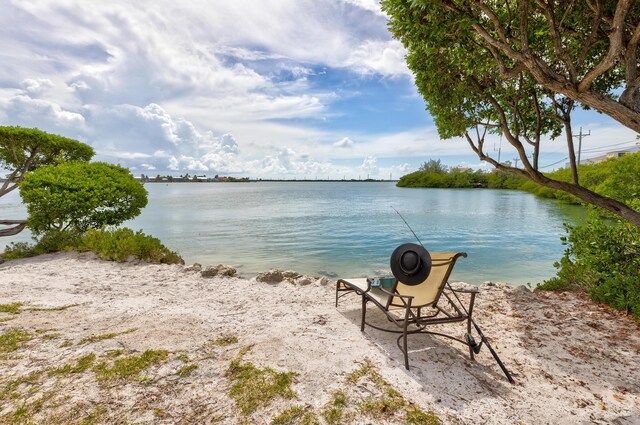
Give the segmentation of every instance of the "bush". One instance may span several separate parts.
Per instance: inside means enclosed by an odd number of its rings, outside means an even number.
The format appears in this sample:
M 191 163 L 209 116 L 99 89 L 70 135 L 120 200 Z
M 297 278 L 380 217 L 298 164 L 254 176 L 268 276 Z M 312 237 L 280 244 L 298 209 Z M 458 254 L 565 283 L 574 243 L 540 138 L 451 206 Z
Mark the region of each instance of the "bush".
M 30 244 L 25 242 L 13 243 L 5 248 L 2 258 L 5 260 L 9 260 L 30 257 L 48 253 L 76 249 L 81 236 L 77 232 L 52 230 L 41 235 L 41 238 L 37 240 L 35 244 Z
M 141 231 L 136 232 L 127 228 L 111 230 L 90 230 L 83 235 L 70 232 L 51 231 L 46 233 L 34 244 L 24 242 L 12 244 L 6 248 L 2 256 L 3 260 L 10 260 L 35 256 L 43 254 L 67 250 L 94 251 L 101 259 L 113 261 L 125 261 L 131 257 L 150 263 L 184 264 L 182 258 L 176 253 L 171 251 L 161 243 L 159 239 L 146 235 Z
M 26 242 L 17 242 L 19 243 L 12 242 L 11 244 L 6 246 L 3 254 L 2 255 L 2 260 L 11 260 L 23 258 L 30 257 L 37 255 L 34 251 L 34 245 L 30 244 Z
M 141 231 L 135 232 L 128 228 L 122 228 L 113 230 L 89 230 L 81 239 L 78 248 L 81 250 L 90 250 L 94 252 L 101 258 L 105 260 L 118 261 L 125 261 L 132 256 L 143 261 L 154 263 L 179 264 L 184 264 L 182 258 L 176 253 L 171 251 L 161 243 L 159 239 L 146 235 Z
M 568 246 L 561 261 L 555 265 L 559 268 L 557 276 L 539 285 L 539 289 L 548 290 L 564 290 L 578 289 L 588 291 L 592 299 L 606 303 L 616 309 L 632 313 L 636 318 L 640 318 L 640 228 L 622 220 L 606 221 L 594 215 L 584 226 L 566 226 L 568 237 L 563 238 L 563 243 Z
M 83 233 L 90 228 L 101 228 L 107 225 L 117 225 L 138 215 L 147 203 L 147 193 L 143 186 L 137 182 L 126 168 L 99 162 L 93 163 L 69 162 L 54 166 L 43 167 L 27 175 L 20 185 L 20 194 L 29 214 L 28 225 L 35 235 L 56 231 L 69 230 L 78 233 Z

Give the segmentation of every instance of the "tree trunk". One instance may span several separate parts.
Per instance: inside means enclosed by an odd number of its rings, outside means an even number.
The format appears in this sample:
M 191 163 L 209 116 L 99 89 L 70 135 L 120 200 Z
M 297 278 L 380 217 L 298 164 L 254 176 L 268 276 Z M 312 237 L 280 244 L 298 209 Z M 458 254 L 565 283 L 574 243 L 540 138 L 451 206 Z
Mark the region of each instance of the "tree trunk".
M 0 220 L 0 225 L 14 225 L 16 226 L 4 229 L 0 229 L 0 237 L 7 236 L 11 236 L 19 233 L 25 228 L 27 224 L 27 220 Z

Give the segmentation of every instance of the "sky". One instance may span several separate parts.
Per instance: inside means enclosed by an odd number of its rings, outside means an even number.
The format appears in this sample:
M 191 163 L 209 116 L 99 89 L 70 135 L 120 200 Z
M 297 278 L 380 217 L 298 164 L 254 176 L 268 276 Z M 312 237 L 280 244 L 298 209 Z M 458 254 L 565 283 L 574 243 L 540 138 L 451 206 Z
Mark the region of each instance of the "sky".
M 94 159 L 127 166 L 135 175 L 178 174 L 218 175 L 257 178 L 309 179 L 398 178 L 431 159 L 440 159 L 445 165 L 492 169 L 479 161 L 463 140 L 441 140 L 404 60 L 405 50 L 399 41 L 392 39 L 386 27 L 387 19 L 375 0 L 188 0 L 182 1 L 0 0 L 0 124 L 36 128 L 86 142 L 97 151 Z M 581 111 L 574 115 L 574 130 L 592 131 L 583 141 L 583 159 L 614 149 L 634 146 L 636 134 L 598 113 Z M 565 164 L 566 146 L 558 140 L 544 142 L 541 164 L 550 170 Z M 515 151 L 498 139 L 488 142 L 490 152 L 504 160 L 515 158 Z

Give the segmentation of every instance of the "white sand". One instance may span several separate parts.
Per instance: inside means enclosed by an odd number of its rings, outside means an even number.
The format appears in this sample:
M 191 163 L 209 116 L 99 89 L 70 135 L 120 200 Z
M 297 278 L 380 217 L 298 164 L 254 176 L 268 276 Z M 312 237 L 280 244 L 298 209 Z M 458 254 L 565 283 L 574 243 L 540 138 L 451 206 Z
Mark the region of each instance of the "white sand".
M 19 315 L 0 313 L 0 336 L 10 328 L 24 329 L 36 336 L 23 347 L 0 358 L 0 392 L 8 382 L 29 373 L 67 364 L 93 351 L 100 361 L 108 359 L 108 350 L 124 349 L 128 354 L 163 348 L 171 353 L 166 361 L 145 371 L 146 381 L 97 382 L 91 370 L 68 378 L 43 377 L 17 387 L 15 397 L 0 400 L 0 421 L 8 421 L 22 404 L 44 399 L 40 410 L 31 409 L 34 421 L 56 423 L 56 418 L 79 418 L 98 411 L 97 422 L 177 423 L 182 422 L 267 423 L 287 406 L 300 405 L 319 415 L 336 389 L 363 396 L 372 391 L 370 384 L 350 386 L 345 381 L 346 375 L 360 367 L 365 358 L 370 359 L 383 377 L 408 400 L 424 410 L 435 412 L 444 423 L 616 423 L 623 424 L 640 423 L 640 330 L 636 322 L 571 293 L 532 293 L 503 285 L 481 287 L 474 316 L 518 383 L 510 386 L 485 347 L 474 362 L 469 360 L 466 347 L 438 337 L 417 334 L 409 339 L 411 371 L 405 370 L 393 335 L 368 328 L 360 333 L 360 303 L 357 296 L 343 297 L 337 310 L 334 305 L 335 284 L 296 286 L 289 283 L 269 284 L 236 278 L 202 278 L 199 273 L 185 271 L 183 266 L 121 264 L 99 261 L 89 254 L 63 253 L 0 264 L 0 304 L 27 302 Z M 259 367 L 298 373 L 293 386 L 298 399 L 277 401 L 246 419 L 239 414 L 227 392 L 231 384 L 225 372 L 242 347 L 251 346 L 244 358 Z M 186 363 L 176 357 L 185 352 L 198 367 L 190 376 L 180 377 L 175 372 Z M 92 343 L 77 345 L 87 336 L 121 332 L 134 328 L 133 332 Z M 208 342 L 225 335 L 236 335 L 240 342 L 225 347 L 213 346 Z M 381 422 L 356 413 L 351 418 L 356 424 Z M 33 311 L 32 307 L 58 307 L 81 304 L 61 311 Z M 462 337 L 464 324 L 445 327 Z M 387 423 L 403 423 L 402 416 L 387 417 Z

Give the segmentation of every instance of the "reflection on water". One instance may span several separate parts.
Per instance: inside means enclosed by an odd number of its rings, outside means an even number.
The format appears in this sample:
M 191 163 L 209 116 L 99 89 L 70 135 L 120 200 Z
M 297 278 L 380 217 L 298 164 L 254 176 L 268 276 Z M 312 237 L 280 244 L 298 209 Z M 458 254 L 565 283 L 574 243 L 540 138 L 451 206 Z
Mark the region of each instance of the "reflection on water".
M 501 280 L 516 283 L 538 282 L 554 275 L 553 263 L 561 257 L 563 249 L 559 238 L 564 234 L 562 222 L 573 222 L 581 217 L 581 208 L 538 198 L 524 192 L 481 189 L 397 189 L 393 183 L 279 182 L 213 184 L 193 183 L 170 184 L 150 183 L 145 186 L 149 192 L 149 204 L 139 217 L 125 225 L 160 238 L 170 248 L 179 252 L 187 263 L 217 264 L 222 263 L 238 266 L 244 276 L 275 267 L 292 269 L 303 273 L 339 276 L 364 276 L 388 268 L 389 256 L 398 244 L 414 241 L 414 237 L 391 206 L 400 211 L 429 251 L 466 251 L 470 256 L 459 261 L 452 278 L 477 283 L 487 280 Z M 0 200 L 0 216 L 10 218 L 25 217 L 18 194 L 13 194 Z M 25 233 L 12 238 L 4 238 L 1 243 L 30 239 Z

